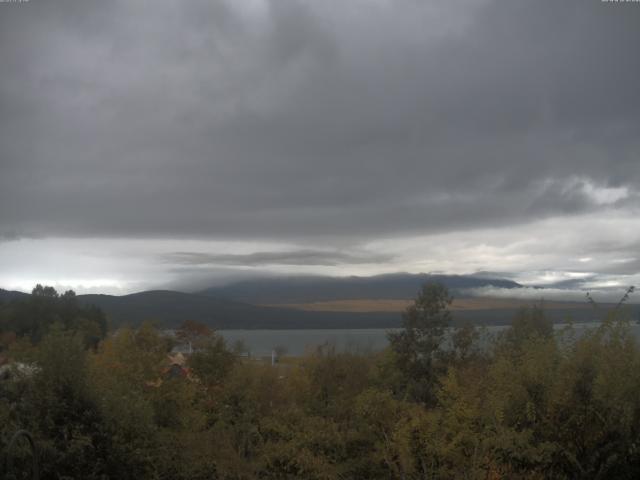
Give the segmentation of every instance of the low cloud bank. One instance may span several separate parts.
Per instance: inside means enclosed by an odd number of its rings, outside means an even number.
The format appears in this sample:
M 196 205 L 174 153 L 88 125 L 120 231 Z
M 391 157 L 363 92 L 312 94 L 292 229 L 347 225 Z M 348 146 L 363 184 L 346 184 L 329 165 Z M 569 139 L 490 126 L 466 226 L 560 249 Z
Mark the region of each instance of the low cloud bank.
M 581 288 L 575 289 L 548 288 L 525 286 L 526 287 L 508 289 L 489 286 L 475 288 L 465 289 L 463 294 L 475 297 L 522 299 L 534 301 L 560 301 L 587 302 L 587 293 L 598 302 L 607 303 L 617 303 L 624 295 L 628 287 L 611 287 L 587 289 Z M 628 303 L 640 303 L 640 295 L 632 295 Z

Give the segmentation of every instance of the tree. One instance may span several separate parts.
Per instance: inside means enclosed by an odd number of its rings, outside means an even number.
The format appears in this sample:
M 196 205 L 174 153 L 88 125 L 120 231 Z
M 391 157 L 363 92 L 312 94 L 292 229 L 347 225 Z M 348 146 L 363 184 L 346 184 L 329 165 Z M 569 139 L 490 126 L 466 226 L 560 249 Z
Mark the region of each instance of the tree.
M 44 298 L 57 299 L 59 296 L 57 292 L 54 287 L 48 286 L 42 286 L 41 284 L 37 284 L 33 289 L 31 295 L 34 297 Z
M 201 345 L 201 348 L 192 355 L 189 360 L 189 364 L 197 378 L 201 380 L 206 385 L 215 385 L 221 383 L 231 371 L 236 362 L 236 357 L 234 353 L 228 349 L 223 337 L 212 333 L 206 345 Z
M 547 318 L 541 305 L 535 305 L 520 308 L 513 320 L 511 327 L 503 332 L 502 338 L 503 346 L 517 349 L 527 341 L 533 337 L 537 337 L 543 339 L 550 339 L 553 335 L 553 323 Z
M 447 288 L 440 284 L 425 284 L 415 301 L 403 314 L 403 329 L 399 332 L 391 332 L 388 336 L 395 359 L 395 363 L 401 372 L 404 381 L 401 387 L 411 398 L 426 404 L 433 404 L 435 400 L 435 389 L 440 375 L 444 373 L 445 367 L 442 348 L 445 333 L 451 322 L 451 314 L 448 308 L 452 301 Z
M 5 306 L 0 307 L 0 332 L 14 332 L 17 337 L 25 337 L 35 344 L 40 342 L 56 324 L 66 330 L 80 333 L 84 340 L 85 346 L 97 347 L 98 342 L 107 334 L 107 321 L 105 315 L 99 308 L 92 305 L 83 305 L 79 303 L 74 291 L 70 290 L 61 295 L 52 287 L 38 284 L 32 291 L 31 295 L 23 299 L 16 300 Z
M 37 353 L 37 361 L 32 380 L 26 379 L 30 387 L 16 406 L 22 424 L 35 435 L 39 453 L 39 459 L 44 478 L 99 478 L 103 472 L 104 458 L 108 455 L 102 420 L 93 393 L 89 387 L 87 369 L 87 353 L 80 335 L 63 330 L 55 325 L 38 346 Z
M 176 332 L 176 338 L 181 342 L 189 345 L 190 349 L 197 349 L 209 345 L 210 339 L 214 336 L 214 332 L 208 326 L 196 321 L 187 320 L 182 323 L 180 327 Z

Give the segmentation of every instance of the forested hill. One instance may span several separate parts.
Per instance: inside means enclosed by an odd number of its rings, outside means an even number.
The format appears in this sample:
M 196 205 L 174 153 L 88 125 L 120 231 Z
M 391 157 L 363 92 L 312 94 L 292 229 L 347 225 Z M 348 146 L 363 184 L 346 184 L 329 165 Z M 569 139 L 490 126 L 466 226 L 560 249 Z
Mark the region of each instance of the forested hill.
M 353 299 L 360 298 L 365 299 L 413 299 L 423 284 L 430 283 L 439 283 L 447 287 L 454 296 L 469 296 L 461 294 L 468 289 L 491 286 L 508 289 L 522 287 L 514 281 L 497 278 L 488 278 L 471 275 L 447 275 L 398 273 L 365 277 L 324 277 L 320 276 L 271 278 L 246 280 L 224 286 L 205 289 L 200 294 L 255 304 L 271 304 Z

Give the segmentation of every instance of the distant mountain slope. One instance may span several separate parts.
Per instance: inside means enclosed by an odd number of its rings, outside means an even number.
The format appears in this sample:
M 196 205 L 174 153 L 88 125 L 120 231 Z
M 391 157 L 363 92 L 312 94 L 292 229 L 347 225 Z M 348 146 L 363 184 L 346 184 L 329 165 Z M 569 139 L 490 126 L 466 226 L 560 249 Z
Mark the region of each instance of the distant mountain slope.
M 286 329 L 389 328 L 401 326 L 401 314 L 396 311 L 304 311 L 286 308 L 260 306 L 198 294 L 192 294 L 173 291 L 149 291 L 123 296 L 97 295 L 78 295 L 80 303 L 97 305 L 105 312 L 113 327 L 125 324 L 136 326 L 147 320 L 152 320 L 161 326 L 175 327 L 185 320 L 194 320 L 202 322 L 216 329 Z M 477 304 L 473 309 L 453 310 L 454 325 L 469 322 L 481 325 L 509 324 L 517 310 L 516 305 L 496 305 L 495 300 L 478 298 L 477 302 L 491 302 L 490 306 Z M 571 317 L 576 321 L 586 321 L 598 319 L 592 309 L 585 309 L 583 305 L 551 305 L 545 311 L 550 319 L 557 322 Z M 0 298 L 11 299 L 28 298 L 28 294 L 20 292 L 9 292 L 0 290 Z M 631 305 L 633 318 L 638 318 L 640 305 Z
M 191 294 L 172 291 L 150 291 L 122 296 L 96 295 L 79 295 L 80 302 L 97 305 L 106 313 L 113 327 L 124 324 L 135 326 L 146 320 L 153 320 L 162 326 L 175 327 L 185 320 L 195 320 L 206 324 L 216 329 L 323 329 L 392 328 L 401 326 L 401 314 L 397 312 L 304 311 L 293 309 L 259 306 L 196 294 Z M 497 325 L 510 323 L 518 309 L 515 305 L 513 308 L 482 308 L 452 311 L 455 325 L 469 322 L 479 325 Z M 577 321 L 588 321 L 597 319 L 592 310 L 580 305 L 559 307 L 555 305 L 544 310 L 549 318 L 555 322 L 565 321 L 570 317 Z
M 98 306 L 103 310 L 114 325 L 124 324 L 137 325 L 146 320 L 153 320 L 165 326 L 176 326 L 185 320 L 199 321 L 218 329 L 291 328 L 383 328 L 398 326 L 401 318 L 397 313 L 382 312 L 377 313 L 327 312 L 303 312 L 296 310 L 257 306 L 208 296 L 170 291 L 149 291 L 123 296 L 95 295 L 82 295 L 78 297 L 81 302 Z
M 199 293 L 204 295 L 256 304 L 301 303 L 334 300 L 369 299 L 414 299 L 423 284 L 430 282 L 438 282 L 448 287 L 454 295 L 465 289 L 489 286 L 504 288 L 516 288 L 522 286 L 517 283 L 509 280 L 494 278 L 484 278 L 476 276 L 417 274 L 398 273 L 368 277 L 289 277 L 247 280 L 220 287 L 211 287 Z
M 29 296 L 29 294 L 23 292 L 0 289 L 0 301 L 3 302 L 8 302 L 16 299 L 25 298 Z

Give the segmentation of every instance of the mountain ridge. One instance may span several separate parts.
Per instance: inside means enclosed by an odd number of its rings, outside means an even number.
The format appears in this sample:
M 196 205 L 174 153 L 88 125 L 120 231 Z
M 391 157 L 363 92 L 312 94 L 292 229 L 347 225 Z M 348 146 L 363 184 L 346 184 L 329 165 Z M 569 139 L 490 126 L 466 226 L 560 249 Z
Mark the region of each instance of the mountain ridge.
M 509 289 L 523 287 L 513 280 L 463 275 L 393 273 L 364 277 L 352 276 L 348 277 L 310 276 L 288 276 L 243 280 L 219 287 L 206 288 L 196 293 L 255 304 L 311 302 L 319 301 L 357 299 L 358 298 L 411 299 L 416 297 L 422 285 L 431 282 L 442 283 L 456 296 L 469 289 L 490 286 Z
M 397 273 L 367 277 L 320 277 L 316 276 L 296 277 L 291 276 L 239 281 L 220 287 L 214 287 L 191 293 L 173 290 L 148 290 L 119 296 L 102 294 L 85 294 L 77 296 L 79 303 L 96 305 L 104 311 L 113 327 L 127 324 L 133 326 L 148 320 L 165 327 L 174 327 L 186 320 L 195 320 L 206 324 L 215 329 L 288 329 L 391 328 L 401 326 L 401 311 L 379 310 L 360 311 L 356 309 L 316 308 L 299 309 L 287 304 L 313 302 L 367 300 L 409 301 L 416 297 L 422 284 L 437 281 L 448 287 L 456 299 L 472 298 L 465 290 L 489 285 L 500 288 L 515 289 L 522 285 L 506 279 L 458 275 Z M 452 310 L 454 323 L 470 322 L 478 325 L 507 324 L 519 308 L 485 307 Z M 579 321 L 592 319 L 593 313 L 583 305 L 575 304 L 544 309 L 552 321 L 563 321 L 574 315 Z M 0 300 L 8 301 L 29 297 L 28 293 L 0 290 Z M 479 302 L 492 302 L 488 298 L 476 297 Z

